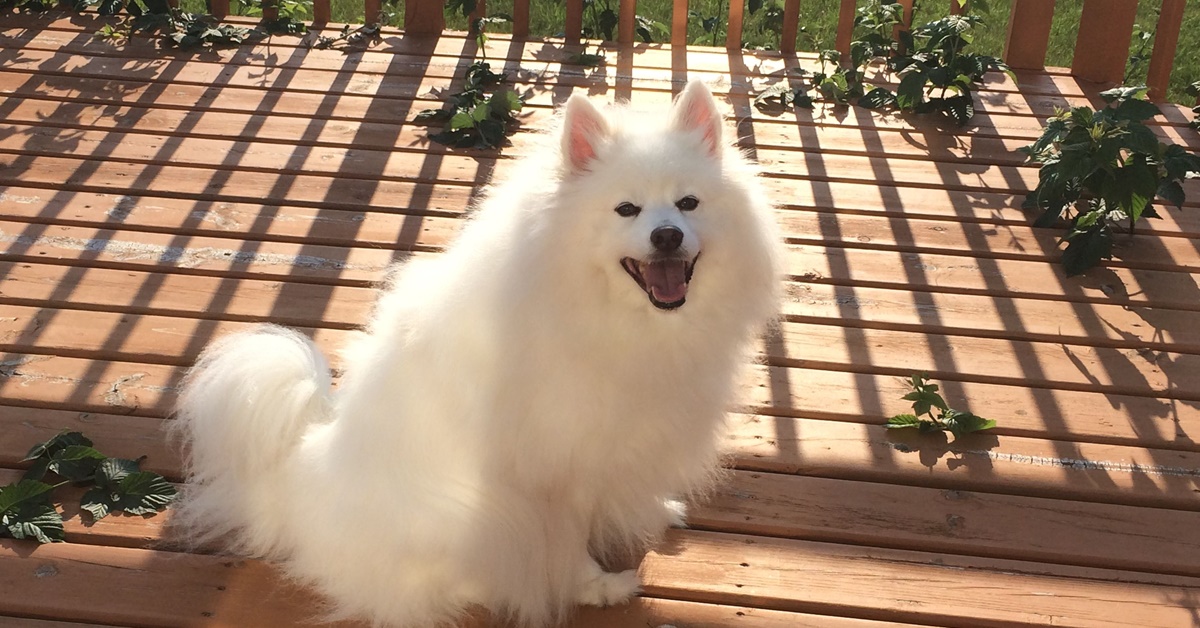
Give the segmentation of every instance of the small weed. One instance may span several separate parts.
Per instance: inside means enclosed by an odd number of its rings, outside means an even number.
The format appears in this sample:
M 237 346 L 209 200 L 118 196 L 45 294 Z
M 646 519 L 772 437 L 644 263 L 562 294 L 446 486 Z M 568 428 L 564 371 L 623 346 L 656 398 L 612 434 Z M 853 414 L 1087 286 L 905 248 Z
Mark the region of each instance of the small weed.
M 176 489 L 159 474 L 140 470 L 140 460 L 109 458 L 92 447 L 92 442 L 80 433 L 64 431 L 51 439 L 32 448 L 24 461 L 33 463 L 20 481 L 0 488 L 0 537 L 7 536 L 17 539 L 34 539 L 42 543 L 64 541 L 63 519 L 51 501 L 52 491 L 67 484 L 92 487 L 81 498 L 81 508 L 90 513 L 95 522 L 117 511 L 137 515 L 150 515 L 162 510 L 176 498 Z M 62 480 L 52 484 L 43 481 L 49 473 Z
M 885 426 L 889 429 L 898 429 L 915 428 L 921 433 L 950 432 L 957 438 L 966 434 L 994 428 L 997 423 L 993 420 L 985 419 L 970 413 L 951 409 L 939 393 L 939 385 L 927 383 L 925 374 L 913 374 L 909 379 L 913 391 L 903 396 L 903 400 L 913 401 L 913 413 L 896 415 L 888 420 Z

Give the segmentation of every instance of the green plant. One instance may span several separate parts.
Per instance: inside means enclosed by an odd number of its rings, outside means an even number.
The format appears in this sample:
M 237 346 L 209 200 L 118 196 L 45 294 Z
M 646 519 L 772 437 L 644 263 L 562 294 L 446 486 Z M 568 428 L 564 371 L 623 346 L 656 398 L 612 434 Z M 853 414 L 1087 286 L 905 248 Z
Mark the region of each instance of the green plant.
M 308 18 L 312 13 L 312 0 L 237 0 L 242 8 L 241 15 L 263 18 L 257 28 L 261 32 L 265 34 L 302 35 L 309 31 L 303 20 Z M 277 17 L 268 20 L 263 17 L 267 11 L 273 9 Z
M 957 438 L 965 434 L 994 428 L 996 424 L 995 420 L 984 419 L 973 414 L 952 409 L 938 392 L 939 386 L 926 382 L 926 374 L 913 374 L 909 379 L 912 391 L 901 398 L 913 402 L 913 413 L 901 414 L 891 417 L 886 424 L 887 429 L 897 429 L 916 428 L 922 433 L 949 431 Z M 923 414 L 928 418 L 920 418 Z
M 448 108 L 424 110 L 417 115 L 414 121 L 423 124 L 444 124 L 442 131 L 428 136 L 435 142 L 458 148 L 498 148 L 503 144 L 516 120 L 514 114 L 522 109 L 523 101 L 515 92 L 505 89 L 488 93 L 491 89 L 500 84 L 506 79 L 506 75 L 492 72 L 488 63 L 480 59 L 468 67 L 464 78 L 465 84 L 463 90 L 449 94 L 445 98 Z
M 760 108 L 780 105 L 811 106 L 808 89 L 815 89 L 823 101 L 844 105 L 854 103 L 869 109 L 878 109 L 895 106 L 901 110 L 919 113 L 940 112 L 963 126 L 974 114 L 973 87 L 989 71 L 1003 71 L 1015 80 L 1015 76 L 1006 64 L 997 57 L 966 53 L 964 49 L 974 41 L 973 29 L 982 19 L 974 15 L 950 16 L 933 21 L 914 29 L 900 31 L 900 46 L 893 41 L 892 32 L 903 18 L 903 7 L 897 3 L 872 0 L 857 11 L 854 24 L 856 37 L 851 43 L 849 64 L 840 68 L 841 56 L 837 51 L 824 50 L 819 54 L 820 70 L 812 75 L 809 85 L 791 89 L 775 86 L 762 93 L 756 103 Z M 885 58 L 887 71 L 899 77 L 900 83 L 895 93 L 884 86 L 866 90 L 864 79 L 866 69 L 879 58 Z
M 24 460 L 32 464 L 20 481 L 0 488 L 0 535 L 20 539 L 34 539 L 42 543 L 64 541 L 63 519 L 51 500 L 53 491 L 67 484 L 92 487 L 81 498 L 81 507 L 97 521 L 117 511 L 138 515 L 150 515 L 162 510 L 176 498 L 176 489 L 159 474 L 140 470 L 140 460 L 109 458 L 92 447 L 92 442 L 80 433 L 64 431 L 47 441 L 34 446 Z M 61 480 L 53 485 L 43 481 L 49 473 Z
M 973 85 L 982 81 L 983 76 L 990 71 L 1002 71 L 1015 81 L 1015 75 L 1001 59 L 991 56 L 965 53 L 964 49 L 975 39 L 972 31 L 983 19 L 975 15 L 946 16 L 910 31 L 900 31 L 900 42 L 905 54 L 896 51 L 888 62 L 888 68 L 901 79 L 896 91 L 894 103 L 900 110 L 919 113 L 940 112 L 961 126 L 966 124 L 974 114 Z
M 377 23 L 353 28 L 349 25 L 345 25 L 337 36 L 319 36 L 309 45 L 317 49 L 332 49 L 364 45 L 368 45 L 379 41 L 381 37 L 381 26 Z
M 597 67 L 605 64 L 606 59 L 599 45 L 596 46 L 596 53 L 587 53 L 587 46 L 585 45 L 582 51 L 568 58 L 566 63 L 588 67 Z
M 1038 227 L 1053 227 L 1065 214 L 1069 225 L 1062 261 L 1068 275 L 1080 274 L 1104 259 L 1111 259 L 1114 227 L 1128 219 L 1130 233 L 1141 217 L 1159 217 L 1151 201 L 1157 196 L 1180 210 L 1186 197 L 1180 182 L 1200 174 L 1200 158 L 1173 144 L 1163 144 L 1143 122 L 1160 113 L 1158 107 L 1144 99 L 1147 89 L 1143 86 L 1116 88 L 1100 93 L 1108 105 L 1098 112 L 1086 106 L 1059 111 L 1048 122 L 1041 136 L 1032 144 L 1021 149 L 1032 162 L 1041 164 L 1038 186 L 1024 199 L 1023 208 L 1042 212 L 1033 224 Z

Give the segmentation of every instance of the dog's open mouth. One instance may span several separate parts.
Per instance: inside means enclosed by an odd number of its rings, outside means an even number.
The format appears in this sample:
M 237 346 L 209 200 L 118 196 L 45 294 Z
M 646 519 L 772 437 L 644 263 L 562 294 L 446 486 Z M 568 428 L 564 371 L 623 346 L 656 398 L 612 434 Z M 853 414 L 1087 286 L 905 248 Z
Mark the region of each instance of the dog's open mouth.
M 661 309 L 669 310 L 678 308 L 685 303 L 688 286 L 694 272 L 695 259 L 690 261 L 679 258 L 661 258 L 645 262 L 628 257 L 621 259 L 621 265 L 647 294 L 652 304 Z

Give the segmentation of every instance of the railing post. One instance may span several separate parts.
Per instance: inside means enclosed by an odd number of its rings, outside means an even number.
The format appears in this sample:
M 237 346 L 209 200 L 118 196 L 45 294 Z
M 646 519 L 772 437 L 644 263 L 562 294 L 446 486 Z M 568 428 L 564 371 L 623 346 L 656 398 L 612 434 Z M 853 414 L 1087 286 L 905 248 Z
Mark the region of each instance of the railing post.
M 313 21 L 316 23 L 328 23 L 331 19 L 331 9 L 330 0 L 314 0 L 313 7 Z
M 529 34 L 530 12 L 530 0 L 514 0 L 513 11 L 513 36 L 516 38 L 527 38 Z
M 853 37 L 854 22 L 856 15 L 856 0 L 841 0 L 836 37 L 836 49 L 841 53 L 843 63 L 848 64 L 850 61 L 850 50 Z
M 219 19 L 225 18 L 229 13 L 230 4 L 229 0 L 210 0 L 209 9 L 213 16 Z
M 1051 0 L 1013 0 L 1008 26 L 1004 51 L 1004 59 L 1009 66 L 1015 69 L 1026 69 L 1039 70 L 1044 69 L 1055 3 Z
M 904 30 L 911 30 L 914 11 L 914 0 L 896 0 L 903 8 L 902 12 L 901 23 L 894 27 L 892 35 L 893 40 L 899 41 L 899 33 Z M 901 55 L 906 52 L 905 46 L 899 45 L 898 49 Z
M 1178 42 L 1185 2 L 1181 0 L 1163 0 L 1160 14 L 1156 29 L 1154 45 L 1148 71 L 1147 82 L 1150 100 L 1160 101 L 1165 99 Z
M 578 42 L 581 38 L 584 5 L 582 0 L 566 0 L 566 10 L 564 30 L 566 42 Z
M 796 51 L 796 39 L 798 32 L 799 8 L 799 0 L 785 0 L 782 31 L 781 34 L 780 51 L 787 53 L 792 53 Z
M 730 0 L 729 7 L 728 23 L 726 37 L 726 48 L 729 50 L 740 50 L 742 46 L 742 39 L 744 19 L 745 0 Z M 684 4 L 686 14 L 686 1 Z M 686 15 L 685 17 L 685 29 L 686 27 Z
M 688 0 L 673 0 L 670 39 L 672 46 L 685 46 L 687 43 Z
M 636 4 L 636 0 L 620 0 L 619 4 L 618 25 L 618 42 L 622 44 L 632 43 L 634 36 L 635 24 Z
M 1081 17 L 1071 69 L 1074 76 L 1087 81 L 1106 83 L 1115 83 L 1123 80 L 1137 8 L 1137 0 L 1085 0 Z
M 405 32 L 417 35 L 434 35 L 439 34 L 445 29 L 444 12 L 444 4 L 442 0 L 406 0 L 405 21 Z M 374 4 L 376 20 L 378 20 L 380 0 L 366 0 L 368 9 Z

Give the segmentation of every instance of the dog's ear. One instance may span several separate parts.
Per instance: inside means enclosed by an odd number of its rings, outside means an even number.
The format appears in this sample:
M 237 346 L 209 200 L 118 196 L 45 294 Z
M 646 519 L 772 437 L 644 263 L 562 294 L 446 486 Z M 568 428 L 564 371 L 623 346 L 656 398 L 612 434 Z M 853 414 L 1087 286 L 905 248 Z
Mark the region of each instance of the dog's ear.
M 677 130 L 698 133 L 711 156 L 719 157 L 721 153 L 722 133 L 722 117 L 716 106 L 715 101 L 709 89 L 701 81 L 693 80 L 688 83 L 679 96 L 675 103 L 672 114 L 672 126 Z
M 573 94 L 566 102 L 562 142 L 562 151 L 566 165 L 571 172 L 578 173 L 588 170 L 591 163 L 597 157 L 597 148 L 610 137 L 611 131 L 607 120 L 602 112 L 598 110 L 588 98 L 579 94 Z

